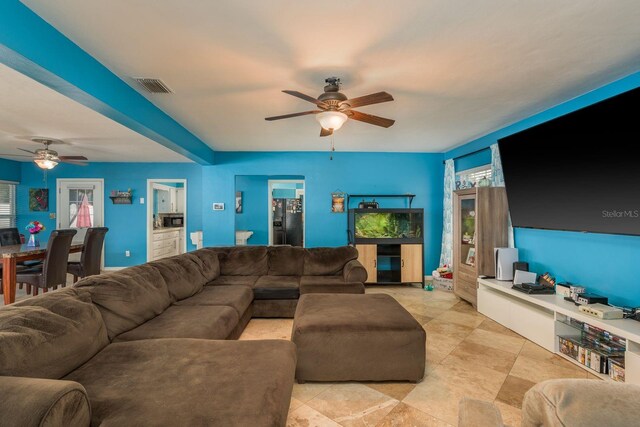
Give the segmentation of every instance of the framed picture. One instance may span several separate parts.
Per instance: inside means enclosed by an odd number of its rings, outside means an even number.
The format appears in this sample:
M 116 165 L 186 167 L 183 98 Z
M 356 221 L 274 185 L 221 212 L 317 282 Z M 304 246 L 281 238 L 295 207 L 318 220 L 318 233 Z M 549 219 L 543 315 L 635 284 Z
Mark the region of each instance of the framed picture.
M 213 210 L 220 211 L 224 210 L 225 208 L 225 204 L 223 203 L 218 202 L 214 202 L 213 205 Z
M 29 188 L 29 211 L 48 211 L 49 190 L 46 188 Z
M 243 212 L 243 199 L 241 190 L 236 192 L 235 206 L 235 210 L 237 214 L 239 214 Z
M 344 213 L 345 211 L 345 202 L 346 194 L 342 192 L 336 192 L 331 194 L 332 198 L 331 211 L 333 213 Z
M 470 248 L 465 262 L 466 264 L 471 266 L 475 266 L 475 254 L 476 250 L 475 247 L 471 247 L 473 248 Z

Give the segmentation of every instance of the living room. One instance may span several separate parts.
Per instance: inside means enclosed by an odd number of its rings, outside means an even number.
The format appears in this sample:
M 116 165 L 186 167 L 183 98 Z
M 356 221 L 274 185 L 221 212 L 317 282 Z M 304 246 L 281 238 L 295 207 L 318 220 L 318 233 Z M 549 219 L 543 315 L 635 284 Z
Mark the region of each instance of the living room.
M 640 339 L 633 319 L 591 318 L 572 303 L 555 302 L 567 282 L 592 294 L 607 297 L 607 305 L 628 318 L 640 304 L 637 291 L 640 223 L 623 230 L 565 222 L 557 226 L 521 222 L 524 190 L 515 189 L 514 163 L 503 142 L 640 88 L 638 5 L 633 2 L 542 2 L 516 5 L 402 1 L 391 7 L 385 2 L 327 2 L 320 4 L 273 2 L 104 2 L 7 0 L 0 8 L 0 228 L 16 229 L 25 241 L 3 249 L 0 342 L 11 352 L 0 351 L 0 395 L 13 393 L 21 376 L 54 383 L 32 385 L 34 393 L 49 387 L 71 387 L 88 408 L 69 418 L 28 418 L 27 398 L 0 399 L 0 407 L 19 418 L 0 417 L 0 425 L 115 423 L 127 419 L 164 426 L 175 422 L 162 411 L 153 419 L 153 404 L 130 384 L 138 414 L 119 406 L 101 406 L 101 398 L 122 389 L 97 386 L 81 367 L 110 357 L 108 352 L 154 338 L 189 339 L 208 337 L 208 344 L 193 344 L 192 358 L 220 342 L 247 347 L 239 353 L 273 352 L 260 367 L 278 370 L 277 385 L 257 374 L 276 390 L 272 407 L 257 402 L 202 399 L 203 413 L 180 401 L 174 412 L 194 413 L 184 424 L 230 425 L 587 425 L 605 420 L 612 425 L 632 424 L 640 411 L 635 397 L 624 406 L 595 415 L 585 408 L 615 396 L 629 396 L 639 390 Z M 11 313 L 29 309 L 26 320 L 40 321 L 32 308 L 57 295 L 75 296 L 80 310 L 102 344 L 46 339 L 47 350 L 60 355 L 60 366 L 34 357 L 40 368 L 14 362 L 16 355 L 41 352 L 45 347 L 21 347 L 8 339 L 18 326 Z M 42 285 L 37 297 L 25 277 L 37 269 L 55 230 L 78 229 L 71 251 L 81 252 L 80 208 L 89 208 L 91 227 L 108 227 L 98 257 L 99 276 L 67 274 L 65 287 Z M 373 314 L 341 326 L 384 329 L 396 318 L 416 350 L 397 357 L 382 333 L 369 336 L 373 361 L 332 371 L 331 358 L 350 350 L 348 337 L 341 349 L 317 342 L 339 342 L 338 335 L 312 340 L 313 321 L 336 335 L 339 328 L 325 322 L 349 319 L 349 309 Z M 571 323 L 570 318 L 626 341 L 625 363 L 610 369 L 627 374 L 624 384 L 565 355 L 557 338 Z M 475 232 L 457 234 L 456 197 L 490 189 L 506 194 L 513 227 L 499 219 L 489 221 L 498 231 L 482 261 Z M 178 218 L 180 266 L 168 265 L 169 252 L 154 257 L 155 232 L 172 232 L 156 222 L 151 182 L 185 182 L 186 203 L 163 216 Z M 538 155 L 532 167 L 562 170 L 577 165 L 635 210 L 632 166 L 597 168 L 555 148 Z M 518 269 L 551 276 L 554 296 L 518 292 L 495 281 L 495 247 L 517 248 Z M 363 207 L 420 215 L 411 235 L 389 240 L 363 237 L 352 224 Z M 300 244 L 277 239 L 276 198 L 270 182 L 299 182 L 292 196 L 303 218 Z M 538 411 L 546 380 L 589 379 L 589 384 L 557 383 L 557 419 Z M 626 159 L 619 127 L 604 144 L 584 147 L 611 164 L 612 152 Z M 384 279 L 380 272 L 390 267 L 418 271 L 419 279 Z M 327 292 L 336 298 L 334 315 L 314 316 Z M 253 359 L 234 360 L 227 353 L 226 368 L 233 377 Z M 578 173 L 566 174 L 553 188 L 586 182 Z M 400 254 L 402 243 L 418 244 L 418 261 Z M 204 365 L 197 367 L 208 386 L 222 387 Z M 213 289 L 230 293 L 219 297 L 227 303 L 201 302 Z M 132 305 L 113 305 L 107 294 L 117 290 Z M 212 330 L 183 333 L 186 323 L 209 325 Z M 372 309 L 376 303 L 389 320 L 377 326 Z M 423 362 L 420 379 L 404 374 Z M 244 390 L 258 386 L 244 379 L 233 386 Z M 57 352 L 65 345 L 75 349 L 71 358 Z M 552 204 L 535 196 L 528 206 Z M 371 259 L 365 251 L 373 245 L 381 248 Z M 564 218 L 551 205 L 551 220 Z M 260 180 L 259 195 L 248 183 Z M 184 320 L 172 312 L 190 311 Z M 529 150 L 543 143 L 523 142 Z M 342 120 L 329 128 L 325 119 Z M 32 236 L 41 246 L 28 246 Z M 57 400 L 65 417 L 65 401 Z

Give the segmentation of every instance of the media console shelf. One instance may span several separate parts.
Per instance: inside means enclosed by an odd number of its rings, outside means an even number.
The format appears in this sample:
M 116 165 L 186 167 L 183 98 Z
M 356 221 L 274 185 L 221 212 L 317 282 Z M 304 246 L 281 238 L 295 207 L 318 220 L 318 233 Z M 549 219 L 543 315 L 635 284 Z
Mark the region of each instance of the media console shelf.
M 565 336 L 572 333 L 571 326 L 567 325 L 568 317 L 616 335 L 626 340 L 626 348 L 624 354 L 626 383 L 640 384 L 640 322 L 628 319 L 610 320 L 603 320 L 583 314 L 575 304 L 564 300 L 562 295 L 529 295 L 511 289 L 512 283 L 493 279 L 477 279 L 477 308 L 479 312 L 548 350 L 559 355 L 603 379 L 610 380 L 608 375 L 601 374 L 562 354 L 559 349 L 559 336 Z

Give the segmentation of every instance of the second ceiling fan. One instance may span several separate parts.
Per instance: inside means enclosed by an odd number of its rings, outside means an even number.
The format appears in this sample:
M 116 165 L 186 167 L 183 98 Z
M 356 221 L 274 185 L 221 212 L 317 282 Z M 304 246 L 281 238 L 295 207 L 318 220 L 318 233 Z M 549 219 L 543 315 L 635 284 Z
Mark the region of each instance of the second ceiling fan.
M 315 104 L 320 109 L 265 118 L 265 120 L 270 121 L 315 114 L 317 119 L 321 126 L 320 136 L 322 137 L 331 135 L 334 131 L 339 129 L 348 119 L 351 119 L 387 128 L 394 124 L 395 120 L 385 118 L 360 112 L 352 109 L 353 108 L 386 102 L 393 101 L 393 97 L 388 92 L 381 92 L 350 99 L 340 91 L 340 79 L 336 77 L 331 77 L 324 80 L 327 84 L 324 88 L 324 93 L 317 98 L 302 93 L 297 91 L 283 90 L 283 92 Z

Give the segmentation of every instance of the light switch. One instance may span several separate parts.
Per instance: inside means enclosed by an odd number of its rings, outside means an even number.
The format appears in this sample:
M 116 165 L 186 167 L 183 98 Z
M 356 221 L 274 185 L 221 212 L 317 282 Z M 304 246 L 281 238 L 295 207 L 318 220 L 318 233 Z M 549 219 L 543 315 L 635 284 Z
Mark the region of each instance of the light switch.
M 138 200 L 140 200 L 140 204 L 144 204 L 144 200 L 145 201 L 143 197 L 142 197 Z
M 49 218 L 51 219 L 55 219 L 56 217 L 56 213 L 52 212 L 49 213 Z

